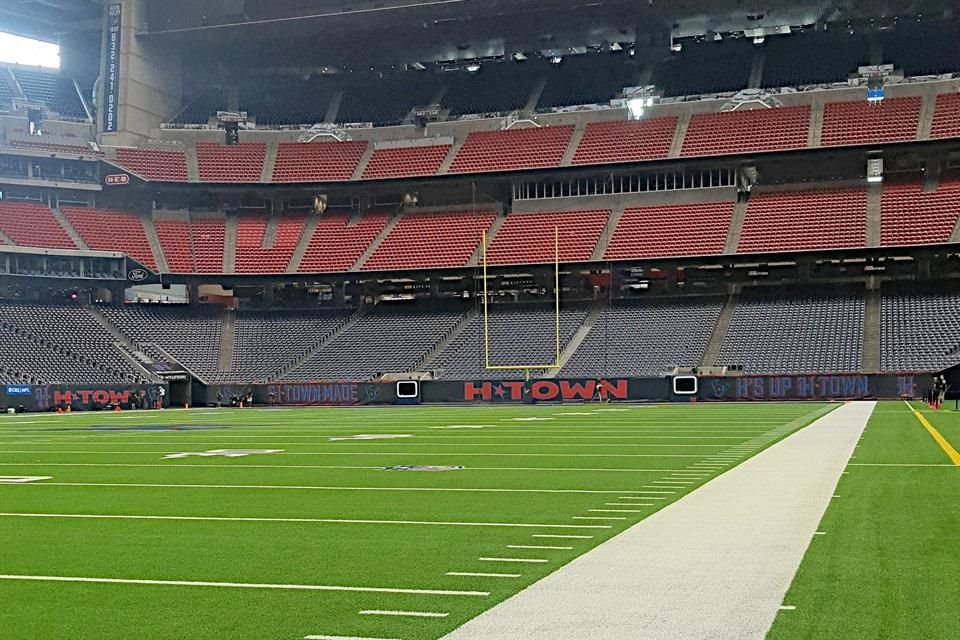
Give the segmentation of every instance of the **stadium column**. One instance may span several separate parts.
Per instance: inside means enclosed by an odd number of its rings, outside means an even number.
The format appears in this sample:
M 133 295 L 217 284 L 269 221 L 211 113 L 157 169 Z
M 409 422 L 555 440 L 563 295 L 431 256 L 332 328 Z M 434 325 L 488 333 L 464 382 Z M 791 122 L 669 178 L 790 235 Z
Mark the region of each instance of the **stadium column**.
M 101 145 L 135 145 L 147 137 L 157 137 L 160 125 L 179 109 L 182 101 L 181 84 L 181 57 L 176 47 L 136 35 L 147 25 L 148 0 L 108 0 L 102 42 L 101 58 L 102 80 L 98 95 L 98 129 Z

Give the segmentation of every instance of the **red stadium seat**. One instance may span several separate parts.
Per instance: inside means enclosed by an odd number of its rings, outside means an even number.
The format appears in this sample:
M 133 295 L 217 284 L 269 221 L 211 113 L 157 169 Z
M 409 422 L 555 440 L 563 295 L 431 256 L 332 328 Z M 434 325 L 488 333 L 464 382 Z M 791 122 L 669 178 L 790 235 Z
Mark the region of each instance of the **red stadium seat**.
M 918 131 L 921 106 L 921 97 L 912 97 L 890 98 L 878 103 L 869 103 L 865 101 L 837 102 L 825 104 L 822 139 L 823 146 L 838 146 L 911 141 L 916 139 Z
M 735 203 L 729 202 L 697 203 L 630 208 L 625 210 L 606 250 L 604 258 L 610 260 L 678 256 L 717 255 L 723 253 Z
M 225 183 L 243 182 L 248 183 L 258 183 L 261 179 L 261 175 L 265 159 L 265 145 L 261 143 L 244 143 L 236 145 L 228 145 L 206 142 L 198 142 L 196 148 L 199 170 L 199 177 L 202 182 Z
M 480 244 L 483 231 L 489 229 L 496 217 L 495 212 L 486 211 L 475 213 L 405 213 L 363 266 L 363 270 L 383 270 L 450 267 L 461 267 L 466 265 Z
M 428 146 L 392 147 L 376 149 L 364 170 L 363 179 L 427 176 L 435 175 L 449 152 L 451 145 L 432 145 Z
M 272 177 L 273 182 L 286 183 L 307 182 L 346 181 L 351 179 L 356 168 L 367 147 L 367 142 L 363 141 L 337 142 L 283 143 L 278 146 L 277 156 Z
M 488 263 L 494 265 L 549 263 L 555 261 L 555 230 L 559 230 L 559 250 L 560 260 L 566 262 L 581 262 L 589 260 L 608 221 L 610 210 L 586 210 L 584 211 L 520 213 L 514 213 L 508 216 L 498 231 L 487 252 Z
M 50 209 L 44 205 L 9 200 L 0 202 L 0 230 L 17 245 L 31 247 L 76 249 L 76 245 L 56 219 Z
M 354 226 L 350 224 L 350 214 L 327 213 L 322 216 L 312 237 L 299 267 L 300 273 L 346 272 L 363 254 L 376 237 L 385 227 L 390 216 L 385 213 L 366 212 Z
M 810 106 L 799 106 L 698 114 L 692 116 L 685 136 L 681 156 L 700 156 L 787 150 L 807 147 L 810 113 Z
M 631 121 L 596 122 L 588 124 L 572 161 L 573 165 L 600 164 L 642 161 L 667 158 L 676 131 L 677 117 L 665 117 Z
M 470 133 L 450 167 L 449 173 L 474 173 L 538 168 L 559 167 L 573 133 L 574 126 L 565 126 L 539 127 Z
M 116 161 L 119 165 L 149 180 L 173 182 L 184 182 L 188 180 L 188 173 L 185 153 L 181 151 L 175 151 L 148 149 L 120 148 L 117 152 Z
M 881 200 L 881 245 L 888 246 L 937 244 L 948 242 L 960 215 L 960 180 L 946 180 L 940 184 L 936 191 L 925 193 L 920 183 L 896 184 L 885 185 Z
M 62 207 L 62 212 L 79 234 L 85 243 L 93 250 L 112 251 L 122 252 L 154 270 L 158 269 L 141 220 L 136 214 L 124 211 L 108 209 Z

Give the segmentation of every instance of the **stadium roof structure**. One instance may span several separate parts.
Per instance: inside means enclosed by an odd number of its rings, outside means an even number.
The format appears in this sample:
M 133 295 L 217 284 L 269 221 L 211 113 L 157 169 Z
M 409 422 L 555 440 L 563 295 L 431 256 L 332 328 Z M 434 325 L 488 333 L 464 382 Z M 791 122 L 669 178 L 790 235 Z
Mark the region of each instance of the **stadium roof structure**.
M 104 2 L 100 0 L 9 0 L 0 4 L 0 31 L 7 31 L 15 34 L 52 42 L 58 40 L 59 35 L 66 32 L 87 31 L 100 31 L 102 27 L 102 18 Z

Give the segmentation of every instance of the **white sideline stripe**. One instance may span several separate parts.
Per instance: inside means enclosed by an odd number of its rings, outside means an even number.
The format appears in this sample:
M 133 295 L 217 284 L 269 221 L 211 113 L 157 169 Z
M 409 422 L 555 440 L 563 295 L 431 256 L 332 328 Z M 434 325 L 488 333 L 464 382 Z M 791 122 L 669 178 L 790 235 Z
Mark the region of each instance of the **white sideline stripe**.
M 527 545 L 507 545 L 507 548 L 516 549 L 541 550 L 571 550 L 574 548 L 570 546 L 549 546 Z
M 446 618 L 450 613 L 432 612 L 398 611 L 392 610 L 362 610 L 358 613 L 361 615 L 372 615 L 391 616 L 408 617 L 431 618 Z
M 379 456 L 402 455 L 437 455 L 467 457 L 573 457 L 656 458 L 703 458 L 702 454 L 614 454 L 524 453 L 501 452 L 495 453 L 460 452 L 426 453 L 422 451 L 408 451 L 381 451 L 373 452 L 369 451 L 347 452 L 286 452 L 275 455 L 282 456 Z M 131 455 L 163 455 L 173 453 L 183 453 L 179 451 L 107 451 L 94 449 L 85 451 L 67 450 L 5 450 L 0 453 L 35 454 L 79 455 L 100 455 L 104 454 Z
M 18 463 L 4 462 L 0 461 L 0 467 L 116 467 L 139 468 L 166 468 L 173 467 L 203 470 L 212 468 L 259 469 L 318 469 L 341 470 L 382 470 L 383 466 L 301 465 L 232 464 L 201 463 L 189 464 L 181 463 L 159 464 L 111 463 Z M 673 469 L 624 468 L 596 468 L 564 467 L 560 468 L 548 467 L 476 467 L 470 466 L 461 471 L 562 471 L 607 472 L 652 472 L 656 473 L 677 471 Z
M 478 561 L 491 562 L 518 563 L 540 564 L 549 562 L 547 559 L 519 558 L 493 557 L 479 557 Z
M 159 586 L 211 587 L 218 588 L 259 589 L 321 591 L 431 595 L 482 597 L 490 596 L 489 592 L 477 591 L 464 591 L 392 588 L 321 585 L 254 583 L 211 582 L 205 581 L 185 581 L 142 579 L 103 578 L 95 577 L 18 575 L 0 574 L 0 580 L 50 582 L 146 585 Z
M 101 487 L 124 488 L 177 488 L 200 489 L 252 489 L 275 490 L 310 490 L 333 491 L 403 491 L 426 492 L 470 492 L 493 493 L 539 493 L 602 494 L 631 493 L 631 490 L 591 490 L 569 489 L 519 489 L 497 488 L 456 488 L 434 487 L 357 487 L 335 486 L 273 485 L 170 484 L 136 483 L 84 483 L 57 482 L 42 484 L 49 486 Z
M 956 468 L 956 465 L 950 464 L 923 464 L 901 463 L 849 463 L 848 466 L 864 466 L 887 467 L 935 467 Z
M 73 514 L 33 513 L 9 513 L 0 512 L 0 517 L 83 519 L 153 520 L 170 521 L 254 522 L 295 523 L 318 524 L 384 524 L 442 526 L 524 528 L 573 529 L 609 529 L 609 526 L 591 525 L 543 524 L 519 523 L 427 521 L 397 520 L 330 519 L 316 518 L 280 518 L 244 517 L 186 516 L 135 515 Z
M 565 432 L 561 435 L 544 434 L 512 435 L 505 434 L 491 435 L 463 434 L 449 435 L 425 433 L 421 437 L 433 439 L 455 439 L 459 441 L 477 439 L 499 439 L 536 440 L 544 438 L 558 440 L 570 439 L 575 440 L 627 440 L 650 439 L 743 440 L 741 435 L 662 435 L 655 433 L 648 435 L 630 435 L 631 431 L 625 430 L 623 435 L 569 435 Z M 330 438 L 349 437 L 342 432 L 331 431 L 323 434 L 311 435 L 293 435 L 277 432 L 260 435 L 238 435 L 227 432 L 224 438 L 214 443 L 199 440 L 197 444 L 214 444 L 238 442 L 242 440 L 244 445 L 253 444 L 249 440 L 279 443 L 278 437 L 287 439 L 296 438 L 302 442 L 283 441 L 284 444 L 325 445 Z M 45 437 L 56 442 L 69 442 L 79 444 L 89 444 L 83 440 L 103 439 L 103 434 L 111 434 L 108 430 L 93 435 L 58 432 L 62 437 L 55 437 L 34 432 L 25 434 L 3 433 L 3 437 L 31 439 L 38 437 Z M 118 432 L 112 434 L 111 441 L 118 441 L 122 438 L 127 438 L 122 444 L 160 444 L 169 442 L 170 438 L 156 438 L 150 439 L 137 437 L 137 432 Z M 417 444 L 444 446 L 450 446 L 450 443 L 421 442 Z M 632 446 L 654 446 L 656 443 L 629 445 Z M 496 446 L 488 443 L 480 443 L 475 446 Z M 450 429 L 450 427 L 431 427 L 431 429 Z M 557 444 L 553 446 L 572 446 L 567 444 Z M 715 443 L 710 446 L 721 446 L 723 443 Z M 669 429 L 663 433 L 673 433 Z M 409 432 L 414 429 L 402 429 Z M 321 442 L 310 442 L 317 439 Z M 607 444 L 597 446 L 612 446 Z M 171 428 L 170 433 L 176 432 Z M 378 436 L 382 438 L 388 434 Z
M 468 572 L 448 572 L 444 575 L 458 577 L 478 577 L 501 578 L 519 578 L 522 574 L 489 573 Z
M 286 441 L 267 438 L 258 438 L 263 444 L 283 445 L 320 446 L 338 448 L 349 446 L 361 447 L 371 441 L 378 441 L 379 446 L 434 447 L 522 447 L 526 446 L 549 447 L 604 447 L 703 448 L 719 448 L 727 446 L 719 443 L 707 444 L 632 443 L 556 443 L 534 442 L 526 444 L 520 443 L 486 443 L 454 442 L 448 443 L 399 441 L 392 445 L 386 439 L 387 433 L 374 438 L 313 442 Z M 212 441 L 189 440 L 191 445 L 202 446 L 217 446 L 222 448 L 235 445 L 245 447 L 256 446 L 259 442 L 239 441 L 226 438 L 220 440 Z M 139 439 L 135 441 L 127 441 L 120 443 L 126 446 L 154 446 L 170 443 L 169 439 L 147 441 Z M 62 438 L 45 442 L 46 445 L 61 442 L 73 445 L 92 446 L 99 446 L 99 442 L 81 442 Z M 337 438 L 346 438 L 350 436 L 331 436 Z M 537 440 L 532 435 L 530 440 Z
M 316 635 L 309 635 L 304 637 L 304 640 L 399 640 L 395 638 L 376 638 L 368 637 L 346 636 Z
M 643 510 L 617 509 L 590 509 L 589 512 L 600 513 L 642 513 Z
M 542 539 L 593 539 L 595 536 L 581 535 L 566 535 L 544 534 L 533 534 L 532 537 Z

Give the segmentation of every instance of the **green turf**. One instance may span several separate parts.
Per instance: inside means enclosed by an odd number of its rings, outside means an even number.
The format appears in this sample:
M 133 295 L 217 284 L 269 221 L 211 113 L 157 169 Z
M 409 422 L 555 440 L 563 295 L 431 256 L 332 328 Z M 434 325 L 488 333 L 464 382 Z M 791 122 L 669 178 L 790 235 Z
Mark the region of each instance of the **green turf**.
M 826 404 L 749 404 L 745 405 L 424 407 L 399 408 L 189 411 L 6 417 L 0 421 L 0 475 L 52 476 L 42 484 L 0 485 L 0 574 L 7 576 L 52 576 L 289 585 L 317 585 L 473 592 L 447 595 L 0 580 L 0 637 L 21 640 L 219 639 L 244 640 L 297 640 L 312 634 L 422 640 L 439 637 L 692 490 L 732 465 L 674 487 L 667 478 L 735 445 L 750 442 L 746 458 L 833 408 Z M 212 457 L 162 458 L 165 454 L 214 449 L 283 449 L 281 453 L 234 458 Z M 70 515 L 298 519 L 309 522 L 285 522 L 65 517 Z M 367 609 L 449 613 L 444 619 L 414 619 L 358 615 Z M 426 473 L 382 470 L 399 464 L 464 465 L 464 470 Z M 329 437 L 360 434 L 411 434 L 405 439 L 331 442 Z M 201 430 L 131 431 L 138 425 L 198 425 L 221 428 Z M 547 559 L 541 565 L 483 562 L 480 557 Z M 521 574 L 517 579 L 446 576 L 449 572 Z M 572 547 L 568 549 L 516 549 L 507 545 Z M 452 425 L 487 425 L 480 429 L 434 429 Z M 540 535 L 576 535 L 590 538 L 544 538 Z M 58 517 L 22 517 L 14 514 L 53 514 Z
M 769 640 L 831 639 L 856 640 L 891 639 L 955 640 L 960 637 L 960 574 L 957 570 L 960 552 L 960 467 L 954 466 L 903 402 L 879 403 L 841 481 L 819 528 L 825 535 L 814 537 L 784 603 L 797 609 L 780 611 L 768 636 Z M 960 414 L 923 410 L 928 420 L 956 447 L 960 447 Z

